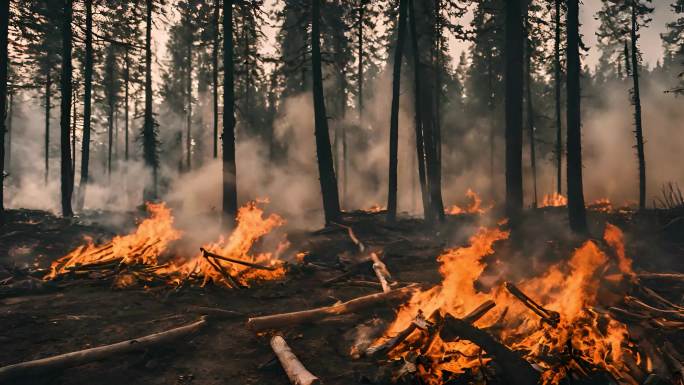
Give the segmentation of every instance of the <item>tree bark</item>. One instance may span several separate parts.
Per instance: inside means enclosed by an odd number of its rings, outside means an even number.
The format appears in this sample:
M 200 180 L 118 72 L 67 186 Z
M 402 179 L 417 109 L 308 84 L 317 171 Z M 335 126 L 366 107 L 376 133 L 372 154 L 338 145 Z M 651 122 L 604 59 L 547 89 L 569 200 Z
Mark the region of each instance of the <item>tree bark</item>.
M 523 206 L 522 169 L 522 134 L 523 66 L 523 25 L 521 0 L 508 0 L 505 6 L 505 83 L 506 157 L 506 213 L 512 223 L 517 222 Z
M 421 88 L 421 66 L 418 48 L 415 8 L 413 0 L 409 0 L 409 24 L 411 39 L 411 45 L 414 62 L 413 64 L 414 76 L 414 119 L 418 170 L 424 216 L 426 220 L 431 222 L 433 219 L 427 182 L 426 166 L 426 150 L 421 101 L 420 102 Z
M 73 181 L 71 161 L 70 130 L 71 101 L 72 95 L 72 32 L 71 27 L 73 7 L 72 6 L 72 0 L 64 0 L 63 5 L 64 12 L 62 30 L 62 70 L 60 82 L 61 84 L 61 107 L 60 116 L 61 162 L 60 166 L 61 176 L 61 194 L 62 214 L 65 218 L 73 216 L 71 202 L 73 186 Z
M 219 115 L 218 106 L 218 71 L 219 73 L 218 64 L 219 36 L 220 0 L 215 0 L 214 9 L 213 45 L 212 56 L 212 79 L 213 101 L 213 156 L 216 160 L 218 156 L 218 113 Z
M 71 164 L 72 186 L 72 192 L 74 187 L 74 183 L 76 163 L 76 143 L 77 109 L 77 86 L 72 93 L 72 110 L 71 133 Z
M 337 182 L 333 163 L 323 89 L 322 79 L 320 43 L 320 0 L 312 0 L 312 26 L 311 31 L 313 88 L 313 97 L 315 121 L 315 129 L 316 149 L 319 173 L 319 179 L 321 188 L 325 221 L 327 224 L 337 220 L 340 215 L 340 208 Z
M 562 192 L 562 134 L 561 101 L 561 87 L 562 87 L 560 55 L 561 33 L 561 0 L 555 0 L 555 26 L 554 49 L 554 67 L 555 99 L 555 114 L 556 136 L 555 150 L 556 160 L 557 193 L 560 195 Z
M 388 221 L 392 221 L 396 220 L 397 208 L 398 165 L 398 135 L 401 80 L 401 71 L 403 59 L 403 49 L 406 36 L 406 21 L 408 0 L 400 0 L 399 5 L 398 36 L 394 54 L 391 113 L 390 120 L 389 155 L 389 166 L 387 216 Z
M 638 36 L 636 1 L 632 0 L 631 5 L 631 26 L 630 30 L 631 48 L 631 64 L 633 84 L 633 96 L 636 144 L 639 172 L 639 209 L 645 209 L 646 199 L 646 171 L 643 134 L 642 125 L 642 111 L 640 98 L 639 77 L 638 48 L 637 44 Z
M 0 63 L 3 63 L 0 66 L 0 225 L 4 224 L 4 181 L 5 159 L 5 133 L 7 130 L 6 123 L 8 84 L 8 43 L 9 13 L 9 0 L 0 4 Z
M 532 207 L 536 208 L 538 203 L 537 186 L 537 175 L 535 143 L 535 131 L 534 112 L 532 96 L 532 84 L 531 63 L 533 51 L 529 34 L 531 27 L 529 20 L 529 15 L 525 15 L 525 29 L 526 37 L 525 42 L 526 46 L 525 61 L 526 104 L 526 112 L 528 135 L 530 154 L 530 164 L 532 173 L 533 185 L 533 200 Z
M 222 192 L 223 214 L 222 222 L 224 227 L 232 227 L 235 223 L 237 212 L 236 162 L 235 155 L 235 109 L 234 86 L 233 37 L 233 0 L 224 0 L 223 18 L 224 40 L 224 55 L 223 59 L 224 73 L 224 101 L 222 141 L 223 149 L 222 164 L 223 162 L 222 181 L 223 190 Z
M 433 40 L 431 46 L 432 51 L 433 73 L 434 86 L 429 98 L 425 98 L 432 102 L 430 107 L 427 111 L 431 119 L 431 139 L 430 152 L 428 156 L 428 173 L 430 186 L 429 188 L 431 195 L 431 205 L 434 215 L 439 221 L 443 221 L 445 217 L 441 185 L 441 111 L 440 106 L 442 94 L 441 74 L 442 66 L 442 27 L 439 12 L 441 8 L 441 1 L 437 0 L 435 4 L 434 27 Z
M 92 31 L 92 0 L 85 0 L 86 18 L 85 45 L 84 74 L 84 99 L 83 122 L 83 131 L 81 153 L 81 171 L 78 194 L 77 195 L 77 209 L 82 210 L 84 205 L 86 190 L 89 178 L 89 169 L 91 124 L 91 108 L 92 86 L 93 58 Z
M 567 39 L 567 147 L 567 174 L 568 208 L 570 228 L 575 232 L 585 233 L 587 229 L 585 207 L 583 192 L 581 142 L 581 120 L 580 79 L 579 26 L 579 0 L 567 0 L 567 13 L 566 17 Z

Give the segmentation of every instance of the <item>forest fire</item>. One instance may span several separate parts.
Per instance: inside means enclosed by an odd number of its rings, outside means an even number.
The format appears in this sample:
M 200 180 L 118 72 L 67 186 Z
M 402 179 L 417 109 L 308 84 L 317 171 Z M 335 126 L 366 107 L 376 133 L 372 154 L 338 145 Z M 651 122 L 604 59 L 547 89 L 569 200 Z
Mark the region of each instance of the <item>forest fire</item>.
M 285 222 L 282 218 L 274 214 L 264 217 L 258 202 L 252 200 L 238 210 L 237 227 L 227 238 L 222 237 L 216 242 L 202 246 L 199 253 L 189 258 L 176 255 L 169 255 L 171 242 L 181 239 L 182 233 L 173 227 L 173 217 L 171 211 L 165 204 L 148 203 L 147 207 L 151 216 L 141 222 L 135 231 L 127 235 L 114 237 L 110 242 L 96 246 L 92 240 L 53 262 L 50 273 L 44 279 L 55 279 L 67 276 L 88 276 L 101 279 L 113 277 L 115 287 L 126 287 L 138 282 L 148 284 L 159 281 L 173 285 L 182 285 L 190 281 L 205 285 L 210 281 L 215 284 L 235 288 L 248 286 L 251 281 L 280 279 L 285 273 L 284 262 L 277 256 L 287 244 L 282 242 L 274 253 L 267 252 L 250 255 L 250 251 L 255 242 Z M 160 262 L 161 258 L 167 259 L 165 263 Z
M 551 194 L 546 194 L 543 199 L 539 207 L 561 207 L 567 205 L 567 198 L 561 194 L 557 193 L 553 193 Z
M 482 207 L 482 200 L 472 189 L 467 189 L 466 196 L 470 201 L 467 206 L 461 207 L 457 205 L 453 205 L 444 209 L 447 215 L 476 214 L 483 214 L 489 210 L 493 206 Z
M 600 370 L 617 379 L 630 378 L 624 361 L 636 362 L 647 358 L 634 354 L 627 336 L 627 327 L 599 308 L 611 304 L 602 304 L 599 298 L 603 280 L 609 278 L 612 283 L 632 278 L 631 262 L 625 255 L 621 230 L 609 224 L 605 230 L 604 239 L 612 250 L 606 254 L 594 241 L 587 241 L 573 253 L 569 260 L 551 266 L 543 274 L 515 285 L 505 282 L 487 292 L 476 290 L 475 283 L 487 266 L 483 259 L 494 253 L 493 244 L 508 237 L 509 233 L 497 228 L 481 228 L 470 240 L 469 246 L 452 249 L 439 256 L 440 272 L 443 278 L 441 285 L 419 292 L 402 308 L 382 339 L 376 342 L 375 349 L 384 344 L 390 358 L 411 361 L 418 367 L 417 372 L 428 384 L 442 384 L 452 376 L 464 374 L 486 376 L 486 365 L 491 358 L 482 352 L 484 348 L 464 339 L 444 340 L 450 317 L 463 317 L 472 321 L 478 329 L 486 329 L 511 351 L 515 352 L 542 371 L 542 383 L 557 384 L 572 373 L 579 372 L 585 375 Z M 403 333 L 405 338 L 401 343 L 387 349 L 388 341 Z M 524 293 L 531 293 L 535 299 L 528 298 Z M 421 324 L 428 324 L 425 328 L 415 326 Z

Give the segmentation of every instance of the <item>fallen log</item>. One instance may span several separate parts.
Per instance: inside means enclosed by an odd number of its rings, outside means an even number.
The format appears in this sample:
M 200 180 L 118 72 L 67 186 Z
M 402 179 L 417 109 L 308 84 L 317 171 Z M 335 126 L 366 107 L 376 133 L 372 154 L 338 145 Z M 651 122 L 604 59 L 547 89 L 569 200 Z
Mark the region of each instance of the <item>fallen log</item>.
M 199 321 L 183 326 L 139 338 L 83 350 L 11 365 L 0 368 L 0 383 L 9 383 L 8 380 L 29 376 L 34 377 L 46 372 L 64 369 L 79 366 L 91 362 L 109 358 L 121 354 L 145 349 L 163 344 L 194 333 L 198 331 L 208 323 L 203 316 Z
M 417 287 L 417 285 L 409 285 L 409 286 L 391 291 L 386 293 L 379 293 L 356 298 L 340 304 L 324 307 L 301 311 L 249 318 L 247 322 L 247 326 L 250 330 L 257 331 L 261 331 L 269 329 L 275 329 L 323 319 L 332 316 L 355 312 L 388 301 L 402 300 L 408 298 Z
M 496 340 L 495 338 L 485 331 L 473 326 L 467 322 L 447 314 L 441 331 L 439 336 L 445 341 L 452 341 L 459 338 L 471 341 L 486 351 L 488 355 L 492 356 L 495 361 L 503 371 L 504 376 L 510 384 L 517 385 L 530 385 L 537 384 L 540 378 L 540 373 L 535 370 L 531 365 L 517 353 L 511 350 Z
M 636 275 L 639 279 L 646 280 L 651 280 L 668 281 L 674 283 L 684 283 L 684 274 L 676 273 L 640 273 Z
M 256 269 L 273 271 L 278 269 L 275 267 L 267 266 L 240 260 L 227 257 L 210 252 L 203 248 L 199 248 L 205 256 L 209 256 L 213 258 L 225 261 L 250 267 Z
M 227 319 L 240 318 L 246 316 L 243 313 L 236 311 L 219 308 L 200 306 L 190 306 L 186 311 L 207 316 L 209 317 L 219 319 Z
M 293 385 L 310 385 L 321 384 L 321 381 L 314 375 L 306 369 L 289 347 L 283 337 L 279 335 L 276 335 L 271 338 L 270 344 L 287 375 Z

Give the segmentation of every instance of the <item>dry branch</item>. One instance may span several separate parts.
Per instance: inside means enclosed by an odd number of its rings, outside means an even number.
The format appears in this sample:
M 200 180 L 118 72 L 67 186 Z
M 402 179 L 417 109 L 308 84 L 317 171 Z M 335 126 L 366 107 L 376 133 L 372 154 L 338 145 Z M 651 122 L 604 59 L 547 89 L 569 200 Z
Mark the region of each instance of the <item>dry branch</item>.
M 321 384 L 320 380 L 306 369 L 289 347 L 283 337 L 279 335 L 276 335 L 271 338 L 270 344 L 287 375 L 293 385 L 310 385 Z
M 247 327 L 254 331 L 260 331 L 268 329 L 275 329 L 323 319 L 332 316 L 345 314 L 355 312 L 387 301 L 402 300 L 410 296 L 416 288 L 416 284 L 384 293 L 379 293 L 356 298 L 340 304 L 307 310 L 266 316 L 249 318 L 247 322 Z
M 538 372 L 524 359 L 517 353 L 511 350 L 499 342 L 488 333 L 471 325 L 467 322 L 447 314 L 445 318 L 444 325 L 440 333 L 440 337 L 445 341 L 452 341 L 459 338 L 471 341 L 485 350 L 489 355 L 493 356 L 496 362 L 502 369 L 510 384 L 517 385 L 530 385 L 538 383 L 540 376 Z
M 372 252 L 370 256 L 373 263 L 372 267 L 381 285 L 383 292 L 388 292 L 391 290 L 390 285 L 388 281 L 391 279 L 391 275 L 388 270 L 385 264 L 379 258 L 376 253 Z
M 342 228 L 346 229 L 350 238 L 354 244 L 358 247 L 360 253 L 364 253 L 366 247 L 365 246 L 356 236 L 351 226 L 349 226 L 334 222 L 331 223 Z
M 93 348 L 68 353 L 36 360 L 24 362 L 0 368 L 0 383 L 10 383 L 5 381 L 19 377 L 36 376 L 48 371 L 59 370 L 82 365 L 87 363 L 104 359 L 121 354 L 144 349 L 163 344 L 194 333 L 201 329 L 207 322 L 203 316 L 200 320 L 188 325 L 153 334 L 139 338 Z

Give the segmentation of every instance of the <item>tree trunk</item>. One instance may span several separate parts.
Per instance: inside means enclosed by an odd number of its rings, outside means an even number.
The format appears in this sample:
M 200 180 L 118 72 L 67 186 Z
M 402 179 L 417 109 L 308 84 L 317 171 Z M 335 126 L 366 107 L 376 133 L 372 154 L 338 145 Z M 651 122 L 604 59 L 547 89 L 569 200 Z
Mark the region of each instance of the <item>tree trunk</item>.
M 320 183 L 322 195 L 325 222 L 329 223 L 337 220 L 340 215 L 340 209 L 337 182 L 333 162 L 324 97 L 322 81 L 320 42 L 320 0 L 312 0 L 312 27 L 311 31 L 313 88 L 313 97 L 315 121 L 315 130 L 316 148 Z
M 92 0 L 85 0 L 86 18 L 85 45 L 84 76 L 84 99 L 83 122 L 83 131 L 81 153 L 81 171 L 79 187 L 77 198 L 77 209 L 82 210 L 84 206 L 85 197 L 89 176 L 90 141 L 91 109 L 92 82 L 93 62 L 92 29 Z
M 186 168 L 189 172 L 192 166 L 191 162 L 192 156 L 192 138 L 191 134 L 192 128 L 192 46 L 193 42 L 191 37 L 187 43 L 187 63 L 188 65 L 187 70 L 186 87 L 187 105 L 186 128 Z
M 7 150 L 6 156 L 7 160 L 4 169 L 10 172 L 12 163 L 12 142 L 13 128 L 12 130 L 13 122 L 14 96 L 14 91 L 8 88 L 9 102 L 7 121 Z M 2 196 L 0 192 L 0 201 L 2 201 Z M 2 183 L 2 177 L 0 177 L 0 183 Z M 0 206 L 0 213 L 2 210 Z
M 70 131 L 70 121 L 72 90 L 72 32 L 71 28 L 72 16 L 72 0 L 64 0 L 63 6 L 64 12 L 62 30 L 62 70 L 60 82 L 61 86 L 60 136 L 61 142 L 61 193 L 62 213 L 64 217 L 69 217 L 73 216 L 71 202 L 73 183 L 71 160 Z
M 496 187 L 494 182 L 495 176 L 495 166 L 494 161 L 496 129 L 495 108 L 493 77 L 494 77 L 492 65 L 493 58 L 492 57 L 491 52 L 488 52 L 487 69 L 487 83 L 488 97 L 487 104 L 489 116 L 489 153 L 490 189 L 491 199 L 494 200 L 496 196 Z
M 530 158 L 533 183 L 533 200 L 532 207 L 536 208 L 538 203 L 537 186 L 537 175 L 535 141 L 535 132 L 534 111 L 532 97 L 532 84 L 531 63 L 533 51 L 529 34 L 531 27 L 528 14 L 525 18 L 526 47 L 525 62 L 526 103 L 526 112 Z
M 364 105 L 363 102 L 363 57 L 364 59 L 363 50 L 364 39 L 363 30 L 364 25 L 363 23 L 364 19 L 365 3 L 366 0 L 359 0 L 358 28 L 357 32 L 358 40 L 358 69 L 357 73 L 358 79 L 358 107 L 359 121 L 362 121 Z M 346 167 L 345 172 L 346 174 Z
M 107 173 L 108 181 L 112 180 L 111 179 L 112 165 L 113 141 L 114 119 L 114 109 L 113 100 L 110 100 L 109 102 L 107 114 L 108 120 L 108 130 L 107 163 Z
M 630 30 L 631 46 L 631 64 L 633 84 L 633 98 L 636 142 L 639 172 L 639 208 L 644 210 L 646 201 L 646 171 L 642 125 L 642 114 L 640 97 L 639 78 L 638 50 L 637 43 L 638 38 L 637 27 L 636 0 L 632 0 L 631 9 L 631 26 Z
M 414 74 L 414 119 L 416 143 L 417 158 L 419 178 L 424 216 L 427 221 L 433 221 L 429 192 L 427 184 L 426 169 L 425 147 L 424 137 L 421 100 L 420 102 L 421 88 L 421 67 L 418 49 L 415 9 L 413 0 L 409 1 L 409 24 L 411 39 L 411 45 L 414 62 L 413 64 Z
M 561 90 L 562 84 L 561 73 L 560 53 L 561 35 L 561 0 L 555 0 L 555 28 L 554 51 L 554 72 L 555 94 L 555 112 L 556 140 L 555 147 L 557 179 L 557 193 L 562 194 L 562 145 Z
M 506 152 L 506 214 L 514 224 L 519 217 L 523 206 L 522 169 L 522 127 L 523 73 L 523 25 L 521 0 L 508 0 L 505 6 L 505 86 Z
M 441 181 L 441 113 L 440 106 L 442 94 L 441 74 L 442 64 L 442 41 L 441 37 L 442 29 L 439 12 L 441 8 L 441 1 L 437 0 L 434 9 L 435 13 L 433 41 L 431 45 L 432 49 L 433 67 L 433 78 L 435 83 L 430 97 L 425 100 L 432 100 L 432 104 L 431 109 L 427 110 L 431 117 L 432 122 L 431 126 L 432 138 L 431 150 L 428 157 L 429 165 L 428 170 L 431 198 L 432 209 L 437 218 L 441 221 L 445 220 L 444 208 L 442 196 Z
M 124 127 L 125 131 L 124 138 L 125 142 L 124 149 L 124 157 L 125 161 L 129 161 L 129 94 L 130 72 L 130 66 L 128 54 L 128 47 L 126 47 L 124 59 L 125 63 L 124 72 Z
M 72 186 L 72 192 L 74 187 L 74 180 L 76 164 L 76 137 L 77 115 L 77 89 L 74 89 L 72 93 L 72 106 L 73 110 L 72 114 L 71 131 L 71 164 Z
M 223 18 L 224 40 L 224 55 L 223 59 L 224 73 L 224 96 L 223 129 L 222 137 L 223 153 L 222 159 L 223 165 L 222 177 L 223 189 L 222 195 L 223 211 L 223 215 L 222 222 L 224 227 L 232 227 L 235 223 L 237 212 L 236 160 L 235 159 L 235 114 L 233 44 L 233 0 L 224 0 Z
M 218 71 L 219 73 L 218 65 L 219 35 L 220 0 L 215 0 L 214 9 L 213 45 L 212 56 L 212 77 L 213 99 L 213 156 L 216 160 L 218 156 L 218 113 L 219 115 L 218 106 Z
M 154 123 L 153 112 L 151 69 L 151 62 L 152 58 L 151 47 L 152 12 L 153 0 L 146 0 L 146 32 L 145 55 L 145 102 L 144 117 L 143 140 L 143 154 L 146 167 L 150 168 L 153 174 L 152 186 L 146 186 L 144 193 L 144 200 L 154 200 L 158 197 L 157 183 L 158 162 L 156 148 L 156 139 Z
M 566 17 L 567 39 L 567 137 L 567 175 L 568 207 L 570 228 L 575 232 L 585 233 L 587 229 L 585 208 L 583 192 L 581 143 L 580 76 L 579 27 L 579 0 L 567 0 L 567 13 Z
M 399 5 L 398 38 L 394 54 L 391 113 L 390 122 L 389 155 L 389 176 L 387 212 L 387 219 L 393 222 L 396 218 L 397 209 L 398 161 L 398 135 L 401 81 L 401 70 L 403 59 L 403 50 L 406 33 L 406 21 L 408 0 L 400 0 Z
M 9 0 L 0 4 L 0 63 L 3 63 L 0 66 L 0 225 L 4 223 L 4 181 L 5 159 L 5 133 L 7 129 L 6 124 L 7 103 L 8 85 L 8 37 L 9 15 Z
M 47 67 L 46 73 L 45 96 L 45 125 L 44 148 L 44 167 L 45 169 L 44 182 L 46 186 L 48 182 L 49 172 L 49 155 L 50 133 L 50 122 L 51 100 L 51 88 L 52 84 L 51 73 L 51 63 L 48 62 Z

